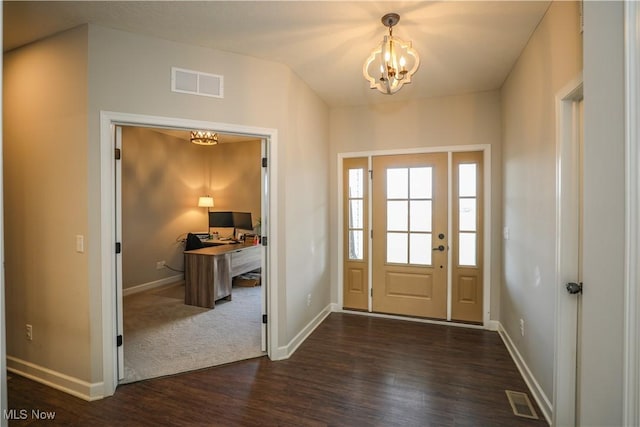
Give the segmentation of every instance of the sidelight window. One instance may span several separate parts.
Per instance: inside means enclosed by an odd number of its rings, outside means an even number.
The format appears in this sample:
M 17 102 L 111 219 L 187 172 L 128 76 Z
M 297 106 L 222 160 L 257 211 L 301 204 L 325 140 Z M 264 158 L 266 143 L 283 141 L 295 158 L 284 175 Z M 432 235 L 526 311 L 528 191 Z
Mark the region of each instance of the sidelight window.
M 458 223 L 458 265 L 463 266 L 477 266 L 477 234 L 478 228 L 477 195 L 477 164 L 471 163 L 469 164 L 460 164 L 458 168 L 458 204 L 459 208 Z
M 362 168 L 348 169 L 348 232 L 349 246 L 348 255 L 350 260 L 364 260 L 364 171 Z

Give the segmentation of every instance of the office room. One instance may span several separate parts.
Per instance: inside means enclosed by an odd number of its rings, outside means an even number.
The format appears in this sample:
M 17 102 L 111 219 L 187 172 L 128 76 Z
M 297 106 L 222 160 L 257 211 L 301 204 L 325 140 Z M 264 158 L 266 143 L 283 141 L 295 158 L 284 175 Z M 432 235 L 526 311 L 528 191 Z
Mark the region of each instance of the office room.
M 261 348 L 261 294 L 260 266 L 261 250 L 255 245 L 257 260 L 242 273 L 227 271 L 221 274 L 235 274 L 223 298 L 211 296 L 212 302 L 197 301 L 185 294 L 185 249 L 197 249 L 187 245 L 187 234 L 205 242 L 197 247 L 214 246 L 224 251 L 237 246 L 234 242 L 247 235 L 247 243 L 253 245 L 253 225 L 259 226 L 261 215 L 261 140 L 251 137 L 221 134 L 208 134 L 209 140 L 192 142 L 190 130 L 123 126 L 121 130 L 120 179 L 116 181 L 116 193 L 120 198 L 122 233 L 122 270 L 123 320 L 124 368 L 120 382 L 124 383 L 187 371 L 263 355 Z M 218 218 L 238 219 L 240 214 L 245 224 L 222 223 Z M 194 278 L 203 269 L 194 266 Z M 213 257 L 202 256 L 203 262 L 208 263 Z

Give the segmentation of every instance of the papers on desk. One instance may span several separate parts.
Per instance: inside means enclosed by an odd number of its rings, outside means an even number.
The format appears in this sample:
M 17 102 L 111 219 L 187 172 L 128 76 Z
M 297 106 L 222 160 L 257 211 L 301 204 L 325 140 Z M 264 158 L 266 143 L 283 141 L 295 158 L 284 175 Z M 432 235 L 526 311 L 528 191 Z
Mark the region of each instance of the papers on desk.
M 209 246 L 226 245 L 239 243 L 239 242 L 235 240 L 222 238 L 223 239 L 210 239 L 202 240 L 202 241 L 205 246 Z

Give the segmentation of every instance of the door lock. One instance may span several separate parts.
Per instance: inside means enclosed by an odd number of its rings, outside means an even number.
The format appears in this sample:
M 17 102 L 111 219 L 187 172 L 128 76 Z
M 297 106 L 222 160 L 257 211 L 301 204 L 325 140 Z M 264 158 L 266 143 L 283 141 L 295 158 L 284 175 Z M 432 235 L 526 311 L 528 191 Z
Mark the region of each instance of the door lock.
M 582 283 L 578 283 L 570 282 L 566 284 L 566 288 L 569 294 L 577 294 L 582 293 L 583 287 Z
M 439 245 L 439 246 L 432 249 L 435 251 L 443 251 L 445 250 L 445 246 L 443 245 Z

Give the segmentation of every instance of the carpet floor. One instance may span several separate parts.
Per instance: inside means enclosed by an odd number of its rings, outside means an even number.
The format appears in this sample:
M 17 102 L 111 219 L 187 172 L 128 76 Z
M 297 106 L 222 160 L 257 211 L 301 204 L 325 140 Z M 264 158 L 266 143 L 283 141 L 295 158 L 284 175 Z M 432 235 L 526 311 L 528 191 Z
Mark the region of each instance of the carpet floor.
M 261 356 L 265 354 L 261 350 L 261 287 L 234 287 L 232 291 L 232 301 L 219 300 L 213 310 L 184 304 L 184 284 L 177 284 L 166 288 L 129 295 L 124 298 L 124 377 L 120 384 L 179 373 Z

